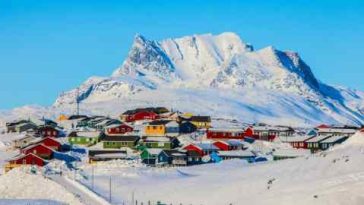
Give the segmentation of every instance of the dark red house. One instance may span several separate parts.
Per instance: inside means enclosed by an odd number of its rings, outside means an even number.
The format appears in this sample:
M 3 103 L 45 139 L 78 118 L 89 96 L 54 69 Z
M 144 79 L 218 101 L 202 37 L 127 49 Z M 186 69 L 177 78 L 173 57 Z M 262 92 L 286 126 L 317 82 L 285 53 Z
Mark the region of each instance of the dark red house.
M 256 129 L 252 127 L 248 127 L 244 132 L 244 137 L 253 138 L 253 139 L 269 141 L 273 141 L 277 136 L 276 134 L 272 132 L 268 129 Z
M 146 108 L 140 108 L 132 110 L 128 110 L 123 113 L 120 117 L 122 121 L 127 122 L 131 122 L 143 120 L 155 120 L 160 118 L 160 115 L 164 115 L 170 111 L 167 108 L 163 107 L 148 107 Z
M 219 147 L 219 150 L 223 151 L 238 150 L 243 148 L 243 144 L 240 141 L 236 140 L 230 140 L 226 141 L 216 141 L 213 143 L 218 149 Z
M 45 137 L 47 138 L 44 138 L 37 142 L 37 144 L 42 144 L 54 150 L 58 150 L 57 151 L 61 150 L 61 148 L 62 144 L 54 138 L 50 137 Z
M 204 156 L 204 154 L 203 150 L 199 147 L 193 144 L 191 144 L 186 146 L 182 149 L 189 151 L 194 151 L 200 155 L 200 156 Z
M 37 133 L 42 137 L 58 137 L 60 135 L 60 131 L 57 129 L 51 126 L 42 126 L 38 128 Z
M 124 123 L 123 124 L 117 125 L 111 125 L 105 128 L 105 131 L 107 135 L 119 135 L 124 134 L 130 132 L 134 131 L 133 130 L 133 127 Z
M 325 124 L 320 124 L 322 125 L 317 126 L 318 129 L 329 128 L 330 128 L 330 126 Z
M 22 153 L 26 155 L 30 153 L 32 153 L 44 159 L 50 159 L 54 156 L 53 155 L 54 150 L 42 144 L 34 144 L 36 145 L 29 146 L 21 150 L 21 154 Z
M 9 162 L 12 166 L 12 164 L 23 165 L 33 165 L 44 166 L 46 163 L 46 161 L 38 156 L 34 154 L 30 153 L 29 154 L 23 155 L 21 155 L 10 160 Z
M 290 144 L 293 148 L 302 149 L 308 149 L 307 143 L 306 141 L 311 139 L 315 137 L 313 136 L 299 136 L 297 137 L 291 137 L 285 138 L 281 138 L 282 142 L 285 142 Z
M 244 139 L 244 134 L 245 134 L 244 130 L 236 129 L 210 129 L 208 130 L 207 131 L 207 139 L 215 139 L 219 140 L 219 139 L 223 140 L 232 139 L 240 139 L 240 140 Z

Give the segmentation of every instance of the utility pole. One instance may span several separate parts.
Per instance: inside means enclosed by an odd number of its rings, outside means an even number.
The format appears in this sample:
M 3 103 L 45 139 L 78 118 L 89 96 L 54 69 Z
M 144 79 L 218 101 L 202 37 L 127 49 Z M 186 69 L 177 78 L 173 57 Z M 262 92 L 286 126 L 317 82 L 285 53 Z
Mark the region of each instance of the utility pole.
M 80 104 L 79 99 L 79 88 L 77 88 L 76 99 L 76 110 L 78 116 L 79 114 L 79 102 Z
M 109 178 L 109 201 L 111 204 L 111 196 L 112 198 L 111 191 L 111 175 Z
M 92 190 L 94 190 L 94 166 L 92 165 L 91 164 L 92 168 Z

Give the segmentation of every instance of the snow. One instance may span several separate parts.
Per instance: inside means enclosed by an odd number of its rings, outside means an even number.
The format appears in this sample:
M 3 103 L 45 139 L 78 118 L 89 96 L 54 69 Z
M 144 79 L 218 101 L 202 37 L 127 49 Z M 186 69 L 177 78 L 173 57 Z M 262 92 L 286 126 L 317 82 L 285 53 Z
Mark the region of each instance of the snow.
M 56 183 L 46 178 L 41 175 L 35 174 L 30 174 L 28 169 L 24 168 L 17 168 L 8 172 L 7 174 L 0 176 L 0 195 L 2 199 L 29 199 L 36 200 L 43 199 L 76 205 L 81 204 L 81 203 L 73 194 L 69 192 L 64 188 Z

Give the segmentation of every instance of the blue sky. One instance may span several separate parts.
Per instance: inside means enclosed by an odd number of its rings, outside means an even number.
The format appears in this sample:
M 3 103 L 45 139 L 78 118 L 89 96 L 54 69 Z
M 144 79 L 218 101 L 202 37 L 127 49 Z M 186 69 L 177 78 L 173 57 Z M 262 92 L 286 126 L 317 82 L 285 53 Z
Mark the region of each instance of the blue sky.
M 28 104 L 51 105 L 60 93 L 75 87 L 92 75 L 108 76 L 125 58 L 136 33 L 140 33 L 148 38 L 158 40 L 169 37 L 179 37 L 192 34 L 209 33 L 217 34 L 226 31 L 237 32 L 244 41 L 251 43 L 257 48 L 273 45 L 278 48 L 297 51 L 312 68 L 313 72 L 321 81 L 331 84 L 343 85 L 364 90 L 364 62 L 363 58 L 364 44 L 364 1 L 326 1 L 322 0 L 312 1 L 305 0 L 287 1 L 280 0 L 242 1 L 177 1 L 95 1 L 91 0 L 77 1 L 20 0 L 16 1 L 0 0 L 0 109 L 6 109 Z

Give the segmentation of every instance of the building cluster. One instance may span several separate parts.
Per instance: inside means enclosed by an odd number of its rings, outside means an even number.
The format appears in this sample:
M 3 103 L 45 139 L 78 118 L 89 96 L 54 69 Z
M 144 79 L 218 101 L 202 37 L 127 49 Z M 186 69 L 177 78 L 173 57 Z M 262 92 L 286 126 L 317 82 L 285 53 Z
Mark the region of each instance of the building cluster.
M 58 138 L 64 136 L 64 133 L 60 127 L 58 127 L 57 123 L 51 120 L 43 119 L 36 122 L 28 120 L 23 120 L 7 123 L 7 132 L 10 133 L 14 132 L 21 133 L 17 138 L 13 140 L 13 148 L 18 150 L 18 155 L 10 159 L 5 165 L 5 172 L 17 167 L 24 165 L 31 165 L 44 166 L 50 161 L 54 159 L 63 160 L 67 160 L 69 161 L 74 158 L 63 152 L 67 150 L 67 146 L 64 146 Z
M 39 139 L 53 140 L 63 133 L 67 133 L 67 140 L 70 145 L 82 146 L 87 148 L 89 161 L 91 163 L 102 161 L 118 159 L 140 159 L 142 163 L 153 166 L 184 166 L 215 162 L 231 159 L 244 159 L 250 162 L 266 160 L 249 148 L 249 144 L 257 140 L 272 141 L 278 141 L 291 144 L 293 148 L 306 149 L 314 152 L 327 149 L 344 141 L 356 132 L 358 128 L 345 126 L 339 127 L 335 126 L 321 125 L 303 134 L 299 134 L 295 129 L 287 126 L 271 126 L 264 124 L 254 124 L 244 127 L 226 128 L 217 128 L 212 126 L 210 116 L 201 116 L 190 113 L 173 112 L 164 107 L 148 107 L 126 111 L 120 115 L 119 120 L 104 116 L 96 116 L 76 115 L 68 116 L 62 115 L 57 119 L 60 124 L 69 125 L 67 132 L 57 129 L 57 123 L 49 120 L 45 121 L 41 127 L 30 121 L 23 120 L 7 124 L 9 132 L 33 132 L 43 137 Z M 22 155 L 13 160 L 10 164 L 33 163 L 43 165 L 40 159 L 45 160 L 50 158 L 49 153 L 41 154 L 49 146 L 41 142 L 34 144 L 35 137 L 28 134 L 24 138 L 14 141 L 14 146 L 23 150 L 36 145 L 40 151 L 21 152 Z M 295 153 L 286 155 L 277 151 L 275 159 L 284 159 L 299 156 Z M 184 137 L 188 136 L 190 140 L 186 142 Z M 51 150 L 59 150 L 52 147 Z M 30 157 L 28 162 L 26 156 Z

